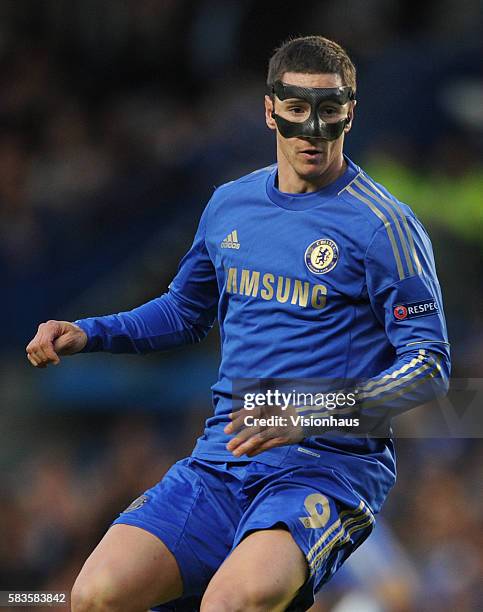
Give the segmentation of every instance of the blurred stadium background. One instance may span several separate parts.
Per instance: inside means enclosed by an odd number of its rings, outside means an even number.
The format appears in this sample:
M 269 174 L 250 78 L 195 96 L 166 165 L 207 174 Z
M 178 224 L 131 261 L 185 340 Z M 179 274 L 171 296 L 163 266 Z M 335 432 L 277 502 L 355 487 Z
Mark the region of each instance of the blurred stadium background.
M 210 409 L 209 386 L 216 376 L 218 339 L 215 330 L 202 345 L 176 352 L 148 357 L 95 355 L 66 358 L 60 367 L 37 372 L 26 361 L 23 350 L 41 321 L 51 318 L 70 319 L 128 309 L 164 292 L 192 238 L 200 214 L 214 186 L 274 161 L 274 141 L 264 124 L 262 101 L 269 52 L 289 34 L 321 33 L 344 44 L 355 59 L 359 78 L 357 120 L 346 145 L 349 155 L 415 209 L 432 235 L 453 349 L 453 375 L 459 378 L 482 378 L 483 338 L 483 291 L 481 257 L 483 238 L 483 101 L 481 7 L 479 0 L 440 1 L 342 0 L 297 3 L 211 0 L 0 0 L 0 264 L 2 272 L 2 326 L 0 360 L 0 589 L 69 589 L 83 561 L 116 514 L 190 450 Z M 481 440 L 423 437 L 398 439 L 399 480 L 380 518 L 375 534 L 328 587 L 314 609 L 320 612 L 476 611 L 481 608 L 482 533 L 481 466 L 483 456 Z

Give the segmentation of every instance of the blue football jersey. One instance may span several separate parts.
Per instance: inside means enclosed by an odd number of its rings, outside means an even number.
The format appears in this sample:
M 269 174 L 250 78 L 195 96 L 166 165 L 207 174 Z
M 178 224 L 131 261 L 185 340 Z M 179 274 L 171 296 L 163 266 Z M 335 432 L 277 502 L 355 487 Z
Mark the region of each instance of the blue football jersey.
M 422 403 L 427 400 L 424 381 L 431 379 L 446 388 L 449 375 L 449 349 L 441 295 L 429 237 L 414 213 L 346 157 L 347 169 L 334 183 L 314 193 L 286 194 L 277 188 L 277 165 L 262 169 L 217 188 L 203 213 L 193 244 L 181 263 L 167 293 L 131 311 L 76 321 L 89 335 L 85 351 L 142 352 L 164 349 L 201 340 L 218 318 L 221 338 L 221 360 L 218 379 L 212 387 L 214 412 L 192 452 L 195 457 L 217 461 L 236 461 L 226 447 L 229 438 L 223 431 L 232 410 L 232 382 L 237 379 L 361 379 L 359 410 L 375 414 L 380 410 L 403 411 L 407 402 Z M 253 459 L 273 465 L 310 462 L 333 468 L 376 512 L 395 479 L 394 446 L 389 438 L 312 436 L 301 444 L 271 449 Z

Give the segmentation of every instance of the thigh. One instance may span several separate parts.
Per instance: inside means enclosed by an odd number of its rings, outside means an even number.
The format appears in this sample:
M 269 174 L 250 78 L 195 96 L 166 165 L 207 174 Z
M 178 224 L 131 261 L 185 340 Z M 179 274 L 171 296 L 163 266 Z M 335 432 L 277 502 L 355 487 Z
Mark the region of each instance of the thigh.
M 160 601 L 167 601 L 179 597 L 182 592 L 182 581 L 176 560 L 173 555 L 159 538 L 137 527 L 118 524 L 112 526 L 86 561 L 74 585 L 73 593 L 77 593 L 76 599 L 85 603 L 96 600 L 101 600 L 107 603 L 111 602 L 113 608 L 125 610 L 145 610 Z M 85 604 L 78 606 L 83 610 Z
M 183 585 L 182 594 L 184 598 L 203 593 L 210 579 L 231 550 L 235 534 L 242 512 L 236 496 L 237 480 L 225 464 L 218 464 L 188 458 L 175 464 L 160 482 L 137 499 L 113 523 L 139 527 L 160 539 L 176 559 Z
M 274 529 L 252 532 L 237 545 L 216 573 L 209 584 L 202 602 L 201 610 L 224 612 L 230 610 L 243 610 L 247 612 L 261 610 L 280 611 L 286 609 L 306 580 L 308 575 L 307 563 L 301 550 L 287 529 Z
M 307 580 L 289 609 L 294 610 L 307 610 L 313 602 L 315 594 L 331 577 L 339 568 L 347 557 L 368 537 L 374 526 L 374 517 L 367 505 L 351 491 L 347 487 L 343 487 L 332 470 L 328 474 L 309 467 L 297 467 L 287 470 L 282 470 L 272 476 L 265 486 L 258 492 L 240 522 L 234 542 L 235 547 L 253 532 L 283 526 L 288 530 L 302 553 L 307 571 Z

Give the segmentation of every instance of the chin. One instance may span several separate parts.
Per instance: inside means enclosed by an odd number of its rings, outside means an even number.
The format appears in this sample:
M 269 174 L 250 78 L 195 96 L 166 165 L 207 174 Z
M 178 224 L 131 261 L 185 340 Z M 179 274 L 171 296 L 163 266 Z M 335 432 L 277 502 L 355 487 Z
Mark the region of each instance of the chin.
M 308 180 L 315 179 L 319 177 L 325 172 L 327 168 L 327 164 L 319 164 L 315 165 L 307 164 L 304 164 L 296 169 L 297 174 L 303 179 Z

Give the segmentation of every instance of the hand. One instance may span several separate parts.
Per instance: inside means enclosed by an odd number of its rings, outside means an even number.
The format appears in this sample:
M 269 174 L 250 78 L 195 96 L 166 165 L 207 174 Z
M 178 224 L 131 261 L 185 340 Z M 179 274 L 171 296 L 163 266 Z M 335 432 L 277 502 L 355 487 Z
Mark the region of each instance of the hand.
M 290 406 L 285 410 L 281 410 L 280 406 L 263 406 L 249 410 L 244 408 L 230 414 L 231 422 L 223 429 L 226 434 L 237 434 L 229 442 L 226 447 L 236 458 L 245 454 L 250 458 L 274 447 L 293 444 L 301 442 L 304 437 L 302 426 L 295 424 L 291 417 L 296 415 L 294 407 Z
M 71 322 L 50 320 L 50 321 L 40 324 L 36 335 L 26 347 L 27 357 L 30 362 L 34 367 L 44 368 L 50 364 L 57 365 L 61 362 L 59 356 L 76 354 L 83 349 L 87 342 L 87 336 L 81 328 Z

